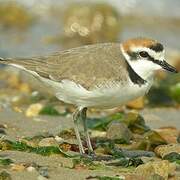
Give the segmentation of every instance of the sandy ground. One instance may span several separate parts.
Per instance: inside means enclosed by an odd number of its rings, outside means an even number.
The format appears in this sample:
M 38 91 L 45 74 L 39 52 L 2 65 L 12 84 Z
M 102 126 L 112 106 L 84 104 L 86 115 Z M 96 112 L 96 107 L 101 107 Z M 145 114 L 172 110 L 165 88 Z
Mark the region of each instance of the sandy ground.
M 14 140 L 20 137 L 25 136 L 33 136 L 38 134 L 42 134 L 44 132 L 48 132 L 53 134 L 57 134 L 59 132 L 63 129 L 66 129 L 72 127 L 71 117 L 55 117 L 41 116 L 34 118 L 27 118 L 24 114 L 15 112 L 10 109 L 3 109 L 0 113 L 0 124 L 6 124 L 8 128 L 6 130 L 7 136 L 6 134 L 5 138 Z M 79 170 L 71 169 L 72 165 L 72 160 L 68 158 L 61 157 L 61 155 L 53 155 L 46 157 L 32 153 L 21 152 L 15 151 L 4 151 L 0 153 L 0 155 L 5 157 L 10 158 L 15 162 L 35 163 L 41 166 L 48 168 L 48 174 L 50 178 L 48 179 L 58 180 L 65 179 L 72 180 L 76 179 L 77 180 L 85 179 L 90 175 L 110 175 L 123 174 L 114 170 L 110 171 L 96 170 Z M 156 128 L 164 126 L 173 126 L 180 129 L 180 111 L 176 109 L 157 108 L 159 109 L 146 109 L 141 112 L 143 115 L 148 125 L 153 128 Z M 29 171 L 17 171 L 7 170 L 11 175 L 14 180 L 35 180 L 33 179 L 43 180 L 43 176 L 39 177 L 38 171 L 27 172 Z
M 6 124 L 8 128 L 7 131 L 7 137 L 11 139 L 15 139 L 19 137 L 25 136 L 32 136 L 46 132 L 47 132 L 54 135 L 55 134 L 59 133 L 60 131 L 64 129 L 68 129 L 73 127 L 73 122 L 72 124 L 71 116 L 65 117 L 43 116 L 39 116 L 34 118 L 30 118 L 26 117 L 23 113 L 17 113 L 10 109 L 4 109 L 0 114 L 0 124 Z M 151 127 L 152 128 L 157 128 L 167 126 L 173 126 L 177 128 L 178 129 L 180 129 L 180 110 L 171 108 L 156 108 L 154 109 L 144 109 L 141 113 L 145 119 L 147 125 Z

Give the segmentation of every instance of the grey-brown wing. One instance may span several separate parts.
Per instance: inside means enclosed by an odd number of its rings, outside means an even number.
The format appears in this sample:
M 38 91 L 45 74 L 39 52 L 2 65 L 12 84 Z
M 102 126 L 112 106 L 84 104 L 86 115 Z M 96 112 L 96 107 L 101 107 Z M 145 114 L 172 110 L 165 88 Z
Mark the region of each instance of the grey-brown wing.
M 108 81 L 118 81 L 123 78 L 123 79 L 127 78 L 124 75 L 128 73 L 123 73 L 123 71 L 126 71 L 126 63 L 123 56 L 121 55 L 120 48 L 119 44 L 113 43 L 108 43 L 104 44 L 100 44 L 85 46 L 64 51 L 56 53 L 50 56 L 42 57 L 36 57 L 28 59 L 20 59 L 14 60 L 14 64 L 18 64 L 23 66 L 27 69 L 35 72 L 42 76 L 56 81 L 60 81 L 64 79 L 72 80 L 86 87 L 86 88 L 90 88 L 93 86 L 97 86 Z

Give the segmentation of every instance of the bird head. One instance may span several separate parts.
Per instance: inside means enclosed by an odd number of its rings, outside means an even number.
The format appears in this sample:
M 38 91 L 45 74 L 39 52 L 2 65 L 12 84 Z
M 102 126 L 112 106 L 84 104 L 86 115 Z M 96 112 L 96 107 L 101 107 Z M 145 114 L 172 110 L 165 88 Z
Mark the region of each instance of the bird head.
M 152 75 L 153 75 L 156 70 L 162 69 L 173 73 L 177 73 L 178 71 L 172 66 L 165 61 L 165 52 L 164 48 L 162 44 L 155 40 L 150 39 L 146 38 L 136 38 L 125 41 L 121 45 L 121 49 L 124 56 L 130 65 L 135 71 L 137 73 L 142 77 L 147 78 Z

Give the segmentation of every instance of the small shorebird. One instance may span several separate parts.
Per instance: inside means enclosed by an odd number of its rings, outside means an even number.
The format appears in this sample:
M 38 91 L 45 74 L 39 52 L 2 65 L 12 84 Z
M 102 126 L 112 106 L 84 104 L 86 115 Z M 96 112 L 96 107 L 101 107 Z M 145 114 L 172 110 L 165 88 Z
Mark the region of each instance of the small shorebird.
M 75 48 L 56 53 L 49 56 L 42 56 L 30 58 L 8 58 L 6 59 L 0 58 L 0 63 L 7 64 L 20 68 L 32 74 L 44 83 L 47 87 L 51 89 L 54 94 L 58 99 L 67 103 L 74 104 L 77 108 L 76 112 L 73 115 L 75 133 L 78 141 L 80 153 L 83 154 L 85 153 L 79 133 L 77 124 L 77 120 L 80 118 L 83 122 L 85 135 L 89 153 L 93 153 L 93 150 L 87 129 L 86 120 L 86 112 L 88 107 L 105 108 L 112 108 L 126 103 L 129 101 L 146 94 L 150 88 L 153 82 L 154 72 L 160 69 L 164 69 L 171 72 L 177 73 L 176 69 L 167 63 L 164 59 L 164 46 L 155 40 L 144 38 L 134 38 L 121 43 L 106 43 L 90 45 Z

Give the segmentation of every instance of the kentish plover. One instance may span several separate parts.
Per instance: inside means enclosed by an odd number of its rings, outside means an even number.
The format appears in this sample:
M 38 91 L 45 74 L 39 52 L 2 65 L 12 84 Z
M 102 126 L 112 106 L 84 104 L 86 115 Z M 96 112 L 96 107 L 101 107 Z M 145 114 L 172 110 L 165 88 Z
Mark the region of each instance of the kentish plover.
M 164 46 L 155 40 L 144 38 L 134 38 L 121 43 L 103 43 L 84 46 L 71 49 L 55 53 L 49 56 L 40 56 L 29 58 L 13 58 L 1 59 L 0 63 L 8 64 L 22 69 L 32 74 L 44 83 L 47 87 L 51 89 L 54 94 L 58 99 L 67 103 L 74 104 L 77 108 L 76 112 L 73 115 L 74 127 L 78 142 L 81 155 L 85 153 L 79 133 L 77 123 L 77 119 L 81 119 L 83 122 L 85 135 L 89 152 L 90 154 L 93 150 L 87 129 L 86 120 L 86 111 L 88 107 L 103 108 L 112 108 L 126 103 L 129 101 L 146 94 L 152 85 L 154 76 L 156 70 L 163 69 L 172 72 L 177 73 L 177 70 L 166 62 L 164 58 Z

